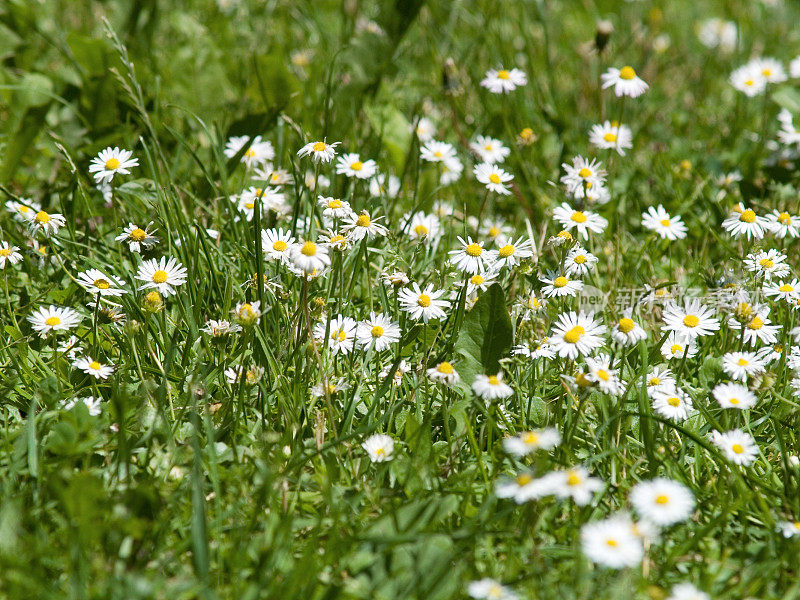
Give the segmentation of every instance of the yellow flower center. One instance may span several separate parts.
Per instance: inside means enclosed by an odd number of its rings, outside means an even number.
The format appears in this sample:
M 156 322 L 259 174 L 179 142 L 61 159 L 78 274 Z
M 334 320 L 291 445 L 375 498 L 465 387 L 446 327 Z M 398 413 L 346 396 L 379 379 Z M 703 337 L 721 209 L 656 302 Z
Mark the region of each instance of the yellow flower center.
M 789 226 L 791 223 L 791 217 L 788 213 L 784 212 L 777 217 L 778 222 L 785 226 Z
M 733 444 L 731 448 L 734 453 L 739 454 L 743 453 L 745 451 L 744 450 L 743 446 L 737 443 Z
M 28 207 L 24 205 L 19 205 L 18 207 L 18 211 L 23 214 L 28 213 L 31 209 Z
M 573 259 L 573 261 L 577 264 L 582 264 L 586 263 L 587 259 L 585 255 L 576 255 Z
M 579 485 L 582 481 L 580 477 L 576 472 L 572 471 L 570 471 L 567 480 L 567 484 L 570 486 L 574 486 Z
M 682 351 L 683 350 L 683 346 L 679 344 L 675 344 L 671 346 L 670 351 L 673 354 L 675 354 Z
M 496 173 L 492 173 L 489 177 L 489 181 L 494 184 L 499 184 L 500 182 L 500 178 Z
M 61 323 L 61 319 L 59 317 L 55 316 L 51 316 L 45 320 L 45 324 L 51 327 L 57 326 Z
M 575 211 L 571 216 L 571 220 L 574 222 L 578 223 L 582 223 L 586 222 L 587 218 L 583 212 L 579 211 Z
M 246 201 L 245 206 L 248 210 L 250 210 L 254 209 L 255 203 L 253 202 L 247 202 Z
M 161 284 L 167 282 L 168 275 L 165 271 L 161 270 L 156 270 L 153 274 L 152 279 L 154 283 Z
M 6 257 L 11 256 L 12 252 L 12 250 L 10 249 L 0 248 L 0 257 Z
M 660 384 L 661 382 L 660 378 L 656 377 L 653 377 L 649 379 L 648 385 L 652 386 L 656 386 Z
M 331 209 L 338 209 L 342 207 L 342 203 L 340 199 L 333 199 L 328 202 L 328 203 L 327 207 Z
M 467 245 L 465 251 L 469 256 L 473 257 L 477 257 L 481 255 L 483 250 L 478 244 L 472 243 Z
M 500 249 L 498 253 L 500 258 L 506 258 L 514 254 L 515 250 L 514 246 L 510 244 L 504 246 Z
M 446 361 L 441 363 L 437 367 L 437 372 L 444 374 L 452 374 L 454 371 L 453 365 Z
M 356 161 L 352 163 L 351 162 L 350 168 L 355 171 L 361 171 L 363 167 L 363 163 L 360 161 Z
M 248 148 L 246 152 L 245 151 L 244 156 L 249 157 L 254 157 L 256 153 L 255 152 L 252 148 Z
M 610 380 L 610 375 L 606 370 L 600 369 L 597 372 L 597 376 L 602 380 L 606 382 Z
M 95 280 L 93 283 L 95 287 L 101 290 L 105 290 L 109 289 L 110 285 L 110 283 L 106 280 L 102 278 Z
M 662 505 L 669 503 L 669 499 L 668 496 L 662 494 L 656 497 L 655 500 L 656 503 Z
M 516 482 L 520 487 L 528 484 L 532 481 L 532 477 L 528 474 L 521 474 L 516 477 Z
M 741 214 L 739 218 L 740 222 L 751 223 L 755 222 L 756 218 L 755 212 L 751 209 L 745 209 Z
M 507 80 L 510 78 L 510 74 L 508 70 L 501 70 L 497 72 L 497 77 L 498 79 Z
M 633 330 L 635 326 L 635 324 L 633 320 L 629 318 L 621 318 L 618 323 L 618 330 L 624 333 L 627 333 Z
M 315 142 L 313 146 L 313 151 L 316 152 L 321 152 L 326 150 L 327 146 L 324 142 Z
M 418 298 L 417 303 L 419 306 L 425 308 L 425 307 L 429 307 L 431 303 L 431 299 L 428 295 L 424 294 L 421 294 Z
M 384 329 L 380 326 L 375 325 L 377 326 L 372 327 L 371 332 L 372 337 L 378 338 L 382 336 L 384 333 Z
M 469 279 L 470 283 L 474 285 L 479 285 L 483 284 L 485 280 L 484 277 L 479 274 L 476 274 Z
M 316 244 L 310 241 L 306 241 L 303 245 L 301 249 L 301 253 L 305 256 L 311 257 L 316 255 L 317 251 Z
M 47 213 L 43 211 L 38 211 L 35 217 L 35 220 L 40 223 L 46 223 L 50 222 L 51 218 L 51 216 Z
M 279 252 L 284 252 L 288 247 L 287 243 L 285 241 L 281 240 L 276 240 L 273 245 L 273 249 Z
M 773 267 L 774 263 L 771 259 L 767 258 L 766 258 L 759 260 L 759 264 L 764 268 L 769 269 Z
M 578 174 L 581 178 L 585 179 L 591 176 L 592 174 L 591 170 L 588 168 L 584 167 L 579 170 Z
M 568 284 L 568 282 L 567 278 L 563 276 L 559 276 L 554 280 L 553 285 L 558 288 L 562 288 Z
M 680 404 L 680 399 L 677 397 L 670 397 L 667 401 L 670 406 L 674 407 L 678 407 Z
M 110 158 L 112 159 L 108 159 L 105 163 L 105 166 L 106 170 L 114 170 L 119 168 L 121 163 L 120 162 L 118 158 Z
M 425 225 L 419 224 L 414 228 L 414 232 L 419 236 L 424 236 L 428 234 L 428 229 Z
M 101 364 L 100 363 L 96 361 L 92 361 L 89 365 L 89 368 L 93 370 L 100 370 L 101 366 Z
M 345 331 L 336 329 L 332 332 L 331 337 L 334 341 L 344 342 L 347 338 L 347 335 Z
M 748 325 L 748 328 L 752 330 L 757 330 L 762 328 L 764 324 L 763 320 L 756 316 L 751 321 Z
M 739 402 L 738 398 L 730 398 L 729 400 L 730 404 L 734 405 L 738 405 L 739 403 Z
M 669 227 L 670 225 L 671 224 L 669 219 L 662 219 L 664 220 L 660 220 L 660 224 L 665 227 Z
M 683 324 L 688 327 L 693 328 L 698 326 L 699 322 L 699 318 L 694 315 L 686 315 L 683 320 Z
M 738 365 L 741 366 L 745 366 L 749 365 L 749 361 L 743 358 L 740 358 L 737 362 Z
M 136 227 L 129 234 L 129 238 L 135 242 L 139 242 L 143 241 L 146 237 L 146 232 L 140 228 Z
M 488 383 L 491 385 L 496 386 L 500 384 L 498 377 L 494 375 L 488 377 Z
M 789 284 L 783 284 L 777 289 L 781 292 L 789 292 L 794 291 L 794 287 Z
M 156 291 L 154 290 L 150 292 L 145 296 L 145 302 L 152 304 L 158 304 L 161 300 L 161 295 Z
M 500 234 L 500 230 L 497 226 L 493 226 L 489 229 L 488 233 L 489 237 L 493 238 Z
M 610 547 L 616 547 L 618 546 L 618 542 L 614 539 L 608 539 L 606 542 L 606 544 Z
M 484 150 L 487 151 L 492 151 L 493 147 L 491 144 L 487 144 L 484 146 Z
M 361 213 L 356 221 L 356 226 L 361 227 L 369 227 L 371 223 L 370 216 L 366 213 Z
M 382 448 L 378 448 L 375 450 L 375 454 L 378 456 L 384 456 L 385 454 L 385 450 Z
M 628 80 L 633 80 L 636 76 L 635 70 L 629 66 L 624 66 L 621 70 L 620 68 L 619 76 L 621 79 Z
M 534 432 L 528 432 L 523 438 L 523 442 L 528 445 L 537 444 L 539 440 L 539 435 Z
M 762 75 L 765 77 L 770 77 L 772 74 L 772 70 L 768 68 L 766 68 L 762 70 Z
M 565 230 L 561 230 L 557 235 L 557 236 L 566 240 L 572 240 L 573 236 L 567 231 Z M 585 221 L 585 216 L 581 213 L 580 215 Z M 574 215 L 572 216 L 573 220 L 576 220 Z M 579 222 L 584 222 L 582 221 L 576 221 Z
M 606 142 L 613 143 L 617 141 L 617 135 L 613 133 L 609 132 L 604 135 L 603 138 Z
M 345 239 L 344 235 L 339 234 L 335 234 L 330 237 L 330 243 L 332 244 L 336 244 L 344 241 Z
M 564 340 L 568 343 L 574 344 L 578 342 L 581 336 L 585 333 L 585 329 L 580 325 L 574 327 L 568 331 L 564 335 Z

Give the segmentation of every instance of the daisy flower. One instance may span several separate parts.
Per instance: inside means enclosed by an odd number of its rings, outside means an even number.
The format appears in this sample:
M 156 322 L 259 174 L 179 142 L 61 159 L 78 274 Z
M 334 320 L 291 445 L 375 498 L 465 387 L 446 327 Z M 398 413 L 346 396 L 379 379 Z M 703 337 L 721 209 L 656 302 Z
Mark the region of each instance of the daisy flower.
M 392 175 L 387 176 L 383 174 L 379 173 L 369 180 L 369 194 L 374 197 L 386 196 L 390 198 L 396 198 L 398 195 L 400 190 L 401 184 L 399 177 Z
M 548 338 L 546 337 L 538 340 L 534 340 L 531 345 L 529 355 L 532 360 L 536 360 L 540 358 L 550 359 L 555 357 L 555 351 Z
M 600 187 L 605 183 L 606 171 L 600 167 L 602 163 L 594 159 L 590 161 L 580 156 L 573 157 L 573 164 L 562 163 L 562 167 L 567 173 L 560 178 L 561 183 L 565 185 L 568 193 L 576 198 L 583 198 L 586 194 L 588 189 Z
M 497 275 L 496 271 L 488 271 L 483 273 L 478 273 L 470 277 L 467 281 L 467 295 L 470 296 L 479 290 L 484 291 L 495 282 Z
M 682 583 L 672 587 L 670 595 L 666 600 L 710 600 L 710 596 L 707 594 L 699 590 L 693 585 L 689 583 Z
M 585 240 L 589 238 L 589 231 L 596 233 L 602 233 L 608 225 L 608 221 L 604 218 L 590 211 L 579 211 L 575 210 L 566 203 L 562 203 L 561 205 L 553 210 L 553 218 L 560 223 L 562 227 L 568 231 L 575 229 L 581 238 Z
M 713 444 L 719 448 L 725 455 L 727 459 L 737 465 L 748 466 L 756 460 L 758 453 L 758 447 L 754 439 L 750 434 L 739 429 L 735 429 L 724 433 L 721 433 L 715 430 L 711 432 L 709 436 Z
M 757 403 L 757 397 L 746 387 L 740 384 L 734 383 L 723 383 L 717 385 L 713 390 L 712 394 L 714 398 L 722 408 L 734 408 L 744 410 L 751 408 Z
M 369 240 L 376 236 L 386 236 L 388 232 L 387 228 L 377 222 L 382 216 L 375 219 L 371 219 L 370 215 L 365 209 L 358 215 L 353 214 L 344 220 L 342 229 L 354 243 L 365 239 Z
M 647 229 L 654 231 L 663 239 L 673 240 L 686 238 L 687 232 L 687 228 L 683 223 L 680 216 L 671 217 L 660 204 L 657 208 L 649 207 L 646 213 L 642 213 L 642 225 Z
M 156 231 L 150 232 L 149 229 L 152 224 L 152 221 L 143 229 L 139 227 L 134 223 L 130 223 L 123 229 L 123 233 L 117 236 L 114 240 L 128 243 L 130 251 L 140 253 L 143 249 L 150 249 L 158 242 L 158 238 L 152 234 Z
M 511 235 L 513 234 L 513 228 L 506 223 L 500 220 L 487 220 L 481 222 L 480 234 L 488 239 L 488 241 L 493 242 L 498 246 L 504 246 Z
M 290 258 L 293 265 L 299 271 L 306 274 L 312 274 L 316 272 L 320 272 L 330 265 L 331 261 L 328 248 L 323 245 L 318 245 L 311 241 L 304 241 L 290 246 Z
M 495 495 L 499 498 L 509 498 L 514 500 L 518 505 L 540 497 L 547 495 L 550 491 L 542 479 L 535 479 L 530 473 L 522 472 L 512 479 L 506 478 L 501 479 L 495 486 Z
M 350 203 L 337 198 L 321 196 L 318 196 L 318 204 L 323 210 L 322 212 L 323 216 L 332 219 L 342 219 L 351 217 L 353 213 Z
M 13 214 L 14 220 L 24 223 L 29 222 L 37 212 L 41 209 L 41 205 L 32 201 L 29 199 L 20 198 L 20 202 L 12 200 L 5 203 L 6 209 Z
M 611 357 L 607 354 L 601 353 L 594 357 L 586 357 L 586 363 L 588 371 L 586 378 L 597 385 L 602 392 L 613 396 L 620 396 L 625 390 L 626 384 L 618 377 L 618 369 L 611 369 Z
M 337 159 L 336 169 L 336 173 L 345 175 L 347 177 L 354 177 L 358 179 L 369 179 L 374 176 L 377 171 L 377 165 L 374 160 L 370 160 L 362 161 L 358 153 L 349 153 L 341 156 Z
M 754 59 L 751 63 L 754 70 L 758 71 L 767 83 L 781 83 L 787 80 L 788 78 L 782 64 L 774 58 L 765 57 Z
M 432 214 L 427 214 L 423 212 L 418 212 L 411 216 L 406 214 L 403 221 L 409 225 L 404 228 L 413 239 L 424 241 L 428 246 L 433 245 L 437 242 L 441 235 L 441 227 L 439 218 Z
M 329 382 L 327 383 L 321 382 L 312 387 L 311 392 L 311 396 L 318 398 L 324 398 L 327 396 L 334 396 L 337 392 L 346 390 L 350 387 L 344 378 L 340 378 L 334 383 Z
M 480 83 L 481 86 L 486 88 L 492 93 L 496 94 L 507 93 L 527 84 L 527 78 L 524 72 L 516 68 L 512 68 L 511 70 L 501 69 L 500 70 L 490 69 L 486 72 L 485 77 Z
M 556 428 L 544 428 L 537 430 L 526 431 L 514 436 L 503 438 L 503 448 L 508 453 L 521 458 L 538 450 L 549 450 L 557 446 L 561 441 L 561 434 Z
M 784 300 L 788 303 L 794 303 L 800 296 L 800 280 L 796 279 L 789 281 L 780 280 L 777 282 L 769 282 L 764 284 L 762 289 L 766 296 Z
M 143 262 L 139 267 L 136 277 L 139 280 L 145 282 L 139 289 L 155 288 L 162 296 L 169 296 L 177 293 L 175 288 L 186 283 L 187 277 L 187 270 L 176 259 L 172 258 L 161 257 L 160 260 L 152 259 Z
M 521 260 L 529 258 L 533 256 L 533 249 L 530 241 L 524 237 L 521 237 L 515 241 L 509 240 L 497 250 L 492 251 L 493 268 L 496 269 L 506 268 L 511 269 L 520 263 Z
M 766 280 L 772 279 L 773 277 L 780 278 L 784 277 L 790 273 L 790 269 L 789 265 L 785 263 L 787 256 L 775 249 L 761 250 L 748 254 L 744 261 L 744 267 L 758 276 L 762 277 Z
M 317 141 L 315 142 L 311 142 L 303 146 L 297 153 L 298 157 L 311 156 L 313 163 L 327 163 L 331 161 L 336 154 L 335 147 L 341 143 L 339 142 L 327 143 L 324 141 Z
M 582 281 L 577 279 L 571 279 L 564 275 L 560 275 L 553 278 L 554 272 L 546 277 L 540 277 L 539 280 L 544 284 L 541 289 L 542 294 L 546 297 L 557 297 L 576 296 L 578 292 L 582 289 L 584 285 Z
M 588 470 L 581 466 L 577 466 L 566 470 L 552 471 L 542 478 L 543 483 L 550 487 L 556 496 L 563 499 L 570 498 L 579 506 L 584 506 L 590 503 L 595 492 L 599 491 L 604 485 L 601 479 L 590 476 Z
M 637 344 L 638 342 L 647 338 L 647 333 L 641 326 L 632 319 L 632 307 L 623 311 L 623 316 L 618 320 L 616 324 L 611 327 L 610 333 L 613 340 L 618 343 L 624 346 L 631 346 Z
M 460 381 L 460 376 L 451 363 L 446 361 L 442 361 L 435 366 L 427 369 L 427 376 L 434 381 L 440 382 L 451 386 Z
M 577 244 L 569 252 L 564 262 L 564 268 L 567 275 L 584 276 L 588 274 L 593 268 L 598 258 Z
M 655 479 L 639 482 L 632 488 L 629 498 L 634 508 L 643 519 L 662 527 L 666 527 L 690 518 L 694 510 L 695 504 L 695 498 L 691 491 L 684 485 L 668 478 L 659 477 Z
M 227 382 L 233 385 L 239 383 L 246 383 L 251 386 L 256 385 L 263 376 L 265 372 L 265 368 L 255 365 L 254 365 L 246 369 L 242 366 L 227 368 L 224 373 Z
M 104 365 L 88 356 L 76 360 L 73 364 L 74 368 L 94 377 L 97 379 L 106 379 L 112 375 L 114 371 L 114 365 Z
M 482 162 L 492 164 L 501 163 L 507 158 L 510 153 L 510 149 L 504 146 L 501 141 L 488 137 L 478 135 L 474 141 L 470 143 L 470 148 L 475 154 L 479 156 Z
M 800 536 L 800 521 L 783 521 L 778 524 L 778 528 L 781 533 L 785 538 L 789 538 L 797 536 Z
M 510 195 L 511 193 L 506 185 L 509 181 L 513 180 L 513 176 L 502 169 L 496 164 L 484 163 L 480 163 L 474 167 L 473 172 L 477 180 L 485 185 L 487 190 L 498 193 L 502 195 Z
M 467 587 L 467 592 L 470 597 L 481 600 L 517 600 L 518 596 L 512 591 L 495 580 L 490 578 L 485 578 L 480 580 L 470 582 Z
M 768 229 L 778 238 L 784 238 L 787 236 L 794 238 L 800 237 L 800 217 L 776 210 L 766 216 Z
M 675 332 L 671 332 L 661 346 L 661 354 L 666 360 L 675 359 L 691 358 L 696 355 L 698 350 L 696 340 L 696 338 L 691 338 Z
M 422 159 L 428 162 L 442 162 L 456 158 L 456 152 L 452 145 L 448 143 L 434 140 L 430 140 L 425 145 L 421 147 L 420 151 Z
M 0 244 L 0 269 L 5 269 L 7 264 L 13 265 L 22 260 L 22 256 L 18 251 L 19 247 L 10 245 L 7 241 L 2 241 Z
M 241 331 L 241 326 L 235 323 L 232 323 L 226 320 L 208 320 L 203 328 L 198 329 L 212 338 L 218 339 L 226 337 L 236 332 Z
M 749 97 L 753 97 L 766 90 L 767 80 L 752 64 L 746 64 L 736 69 L 730 74 L 729 81 L 734 88 Z
M 412 125 L 411 130 L 421 142 L 426 142 L 432 139 L 436 132 L 436 127 L 431 119 L 424 117 L 420 117 L 417 122 L 416 126 Z
M 284 231 L 282 228 L 264 229 L 261 233 L 262 243 L 262 250 L 267 260 L 276 261 L 286 264 L 290 261 L 291 248 L 295 245 L 296 240 L 289 229 Z
M 766 366 L 763 360 L 755 352 L 730 352 L 723 355 L 722 360 L 722 370 L 733 379 L 737 381 L 747 381 L 748 377 L 759 375 L 765 372 Z
M 458 235 L 459 248 L 449 251 L 450 258 L 449 262 L 464 273 L 473 274 L 485 272 L 489 267 L 491 260 L 491 254 L 484 249 L 484 242 L 474 242 L 471 237 L 463 238 Z
M 745 342 L 754 347 L 759 341 L 768 344 L 773 344 L 777 342 L 777 335 L 780 325 L 773 325 L 768 317 L 770 311 L 770 307 L 764 305 L 760 306 L 757 305 L 753 307 L 753 314 L 747 323 L 741 323 L 732 317 L 728 321 L 728 326 L 735 331 L 742 331 L 742 337 Z
M 670 391 L 675 388 L 676 382 L 670 369 L 663 369 L 660 367 L 656 367 L 645 376 L 646 387 L 646 391 L 648 395 L 652 400 L 657 393 Z
M 42 231 L 47 236 L 56 234 L 60 228 L 66 224 L 66 220 L 61 214 L 55 213 L 47 213 L 46 211 L 40 210 L 30 219 L 29 224 L 31 235 L 35 235 L 38 231 Z
M 553 330 L 549 338 L 551 346 L 560 357 L 567 357 L 574 360 L 580 355 L 588 356 L 597 348 L 601 347 L 604 342 L 601 336 L 605 334 L 606 330 L 605 326 L 591 316 L 581 312 L 571 312 L 559 314 L 557 323 L 553 326 Z
M 399 364 L 392 375 L 392 382 L 395 387 L 401 385 L 403 379 L 403 375 L 411 371 L 410 367 L 404 358 Z M 383 369 L 380 374 L 380 378 L 385 378 L 389 376 L 391 367 L 390 366 Z
M 676 421 L 682 421 L 686 419 L 693 410 L 693 404 L 691 398 L 683 391 L 676 388 L 662 392 L 654 393 L 652 399 L 652 407 L 656 413 L 666 418 Z
M 127 292 L 121 288 L 125 285 L 125 281 L 118 279 L 113 276 L 109 276 L 97 269 L 90 269 L 79 274 L 77 278 L 78 283 L 86 289 L 89 293 L 101 296 L 120 296 Z
M 589 142 L 600 149 L 613 149 L 623 156 L 625 155 L 625 150 L 632 148 L 632 133 L 628 126 L 616 124 L 606 120 L 604 123 L 595 125 L 591 128 L 589 135 Z
M 407 288 L 400 290 L 398 297 L 401 307 L 404 311 L 408 312 L 411 318 L 415 320 L 422 320 L 427 323 L 430 320 L 440 319 L 446 316 L 445 309 L 450 308 L 450 301 L 440 298 L 445 294 L 445 290 L 436 290 L 432 284 L 428 284 L 423 291 L 415 281 L 411 289 Z
M 703 21 L 698 31 L 698 38 L 703 45 L 709 48 L 717 48 L 726 53 L 732 52 L 735 49 L 738 35 L 738 30 L 735 22 L 731 21 L 726 21 L 719 18 L 712 18 Z
M 314 338 L 324 344 L 326 333 L 328 331 L 327 345 L 332 351 L 334 355 L 341 353 L 345 355 L 353 350 L 356 338 L 357 324 L 352 318 L 338 315 L 328 322 L 318 322 L 314 328 Z
M 685 301 L 682 307 L 673 302 L 666 306 L 662 317 L 665 323 L 661 331 L 671 331 L 692 339 L 701 336 L 713 335 L 720 327 L 720 322 L 714 315 L 713 310 L 702 305 L 698 299 L 690 299 Z
M 442 163 L 439 181 L 440 185 L 445 186 L 451 185 L 460 179 L 464 170 L 464 166 L 458 158 L 454 157 L 450 157 L 445 159 Z
M 389 316 L 372 312 L 369 319 L 363 322 L 358 323 L 356 337 L 359 344 L 364 348 L 369 349 L 373 349 L 378 352 L 388 349 L 394 343 L 399 342 L 401 335 L 401 330 L 398 324 L 392 320 Z
M 722 222 L 722 226 L 732 237 L 736 238 L 746 236 L 748 240 L 753 239 L 762 239 L 766 230 L 768 229 L 769 221 L 764 217 L 758 215 L 750 208 L 745 209 L 743 204 L 739 203 L 733 209 L 727 218 Z
M 95 398 L 91 396 L 80 399 L 74 398 L 62 401 L 61 408 L 64 410 L 70 410 L 80 403 L 86 407 L 90 416 L 96 416 L 100 415 L 102 411 L 101 402 L 102 398 Z
M 633 68 L 629 66 L 625 66 L 620 69 L 615 68 L 611 68 L 605 73 L 601 75 L 602 85 L 603 90 L 613 86 L 616 97 L 627 96 L 633 98 L 640 96 L 650 87 L 638 76 Z
M 477 374 L 472 385 L 473 392 L 479 397 L 486 401 L 508 398 L 513 395 L 514 391 L 509 385 L 503 382 L 503 376 L 501 372 L 496 375 Z
M 580 536 L 583 554 L 591 561 L 601 566 L 614 569 L 633 567 L 641 563 L 644 553 L 642 540 L 634 532 L 634 526 L 630 518 L 624 515 L 616 515 L 604 520 L 588 523 L 582 526 Z
M 237 303 L 236 307 L 232 310 L 232 313 L 238 322 L 246 326 L 252 326 L 259 320 L 262 313 L 260 309 L 260 301 Z
M 253 175 L 252 180 L 275 186 L 292 184 L 294 180 L 292 176 L 287 170 L 280 168 L 276 168 L 269 162 L 262 166 L 255 168 Z
M 40 308 L 27 317 L 33 328 L 43 337 L 52 331 L 58 331 L 67 330 L 76 327 L 84 318 L 71 308 L 64 308 L 51 305 L 46 308 Z
M 362 443 L 362 446 L 369 456 L 371 461 L 375 463 L 385 462 L 391 460 L 394 447 L 394 441 L 390 436 L 383 434 L 373 434 Z
M 129 174 L 131 168 L 139 165 L 138 159 L 131 157 L 133 152 L 115 147 L 113 148 L 109 147 L 100 152 L 90 163 L 89 168 L 89 173 L 94 173 L 94 178 L 96 182 L 103 182 L 110 183 L 116 174 Z

